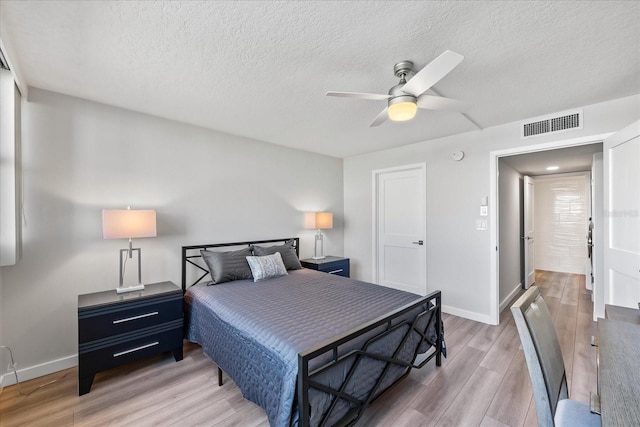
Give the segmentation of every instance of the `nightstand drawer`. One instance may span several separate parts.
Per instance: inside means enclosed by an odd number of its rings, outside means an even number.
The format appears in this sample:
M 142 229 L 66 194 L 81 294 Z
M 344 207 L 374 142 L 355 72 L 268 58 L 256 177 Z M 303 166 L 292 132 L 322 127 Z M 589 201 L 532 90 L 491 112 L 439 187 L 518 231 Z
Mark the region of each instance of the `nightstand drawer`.
M 182 347 L 182 319 L 124 334 L 85 343 L 79 346 L 79 378 L 83 377 L 131 362 L 162 353 L 171 351 Z
M 341 275 L 347 277 L 349 276 L 349 261 L 345 259 L 346 260 L 337 261 L 330 263 L 322 264 L 318 266 L 318 271 L 327 272 L 325 273 Z
M 304 267 L 331 274 L 339 275 L 345 277 L 350 277 L 350 262 L 349 258 L 345 258 L 332 256 L 326 256 L 325 258 L 319 259 L 305 259 L 301 260 L 301 265 Z
M 106 337 L 117 335 L 182 318 L 182 300 L 173 295 L 155 297 L 152 301 L 141 300 L 119 305 L 117 310 L 110 306 L 81 311 L 79 315 L 79 342 L 82 343 Z

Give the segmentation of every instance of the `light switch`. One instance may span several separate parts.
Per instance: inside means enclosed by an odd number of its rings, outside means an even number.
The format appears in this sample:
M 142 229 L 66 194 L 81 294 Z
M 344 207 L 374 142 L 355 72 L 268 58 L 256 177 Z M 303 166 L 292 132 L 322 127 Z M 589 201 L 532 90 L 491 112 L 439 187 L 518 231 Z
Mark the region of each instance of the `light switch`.
M 488 214 L 488 207 L 486 206 L 480 206 L 480 216 L 487 216 Z

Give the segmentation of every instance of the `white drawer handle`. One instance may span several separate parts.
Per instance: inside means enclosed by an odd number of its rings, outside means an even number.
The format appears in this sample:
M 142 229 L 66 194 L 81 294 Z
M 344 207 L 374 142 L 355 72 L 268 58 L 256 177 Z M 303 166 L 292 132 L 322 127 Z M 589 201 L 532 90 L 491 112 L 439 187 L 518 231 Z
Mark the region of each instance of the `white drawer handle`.
M 130 321 L 139 319 L 152 316 L 157 315 L 160 313 L 156 311 L 157 312 L 152 312 L 140 315 L 122 319 L 116 320 L 113 321 L 113 324 L 117 324 Z
M 113 354 L 113 357 L 117 357 L 134 352 L 147 348 L 155 346 L 159 344 L 159 342 L 152 342 L 154 343 L 147 344 L 142 346 L 116 353 Z
M 343 271 L 343 269 L 337 269 L 339 270 L 334 270 L 327 273 L 331 274 L 335 274 Z

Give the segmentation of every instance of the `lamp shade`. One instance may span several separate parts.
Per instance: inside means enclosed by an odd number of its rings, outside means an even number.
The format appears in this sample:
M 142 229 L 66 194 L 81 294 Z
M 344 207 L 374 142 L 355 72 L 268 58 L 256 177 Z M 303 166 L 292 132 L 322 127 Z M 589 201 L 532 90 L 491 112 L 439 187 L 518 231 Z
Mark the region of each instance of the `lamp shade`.
M 329 229 L 333 228 L 333 216 L 331 212 L 306 212 L 304 219 L 304 227 L 307 229 Z
M 304 215 L 304 228 L 307 229 L 316 229 L 316 225 L 315 227 L 316 222 L 315 218 L 316 212 L 305 212 Z
M 317 212 L 316 215 L 316 228 L 319 229 L 329 229 L 333 228 L 333 216 L 331 212 Z
M 103 235 L 103 239 L 134 238 L 153 237 L 157 236 L 156 225 L 156 210 L 135 210 L 128 209 L 124 210 L 102 210 Z

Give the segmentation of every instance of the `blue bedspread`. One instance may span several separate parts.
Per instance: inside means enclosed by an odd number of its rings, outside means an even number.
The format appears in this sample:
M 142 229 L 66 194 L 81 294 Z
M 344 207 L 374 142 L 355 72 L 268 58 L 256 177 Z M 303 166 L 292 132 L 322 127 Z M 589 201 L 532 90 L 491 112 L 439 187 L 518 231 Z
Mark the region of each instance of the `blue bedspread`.
M 201 345 L 205 353 L 217 363 L 236 383 L 245 397 L 265 409 L 271 426 L 286 426 L 290 424 L 294 401 L 298 363 L 298 353 L 416 300 L 418 295 L 307 269 L 289 271 L 289 275 L 255 283 L 249 280 L 230 282 L 212 286 L 198 285 L 191 287 L 185 295 L 187 310 L 187 339 Z

